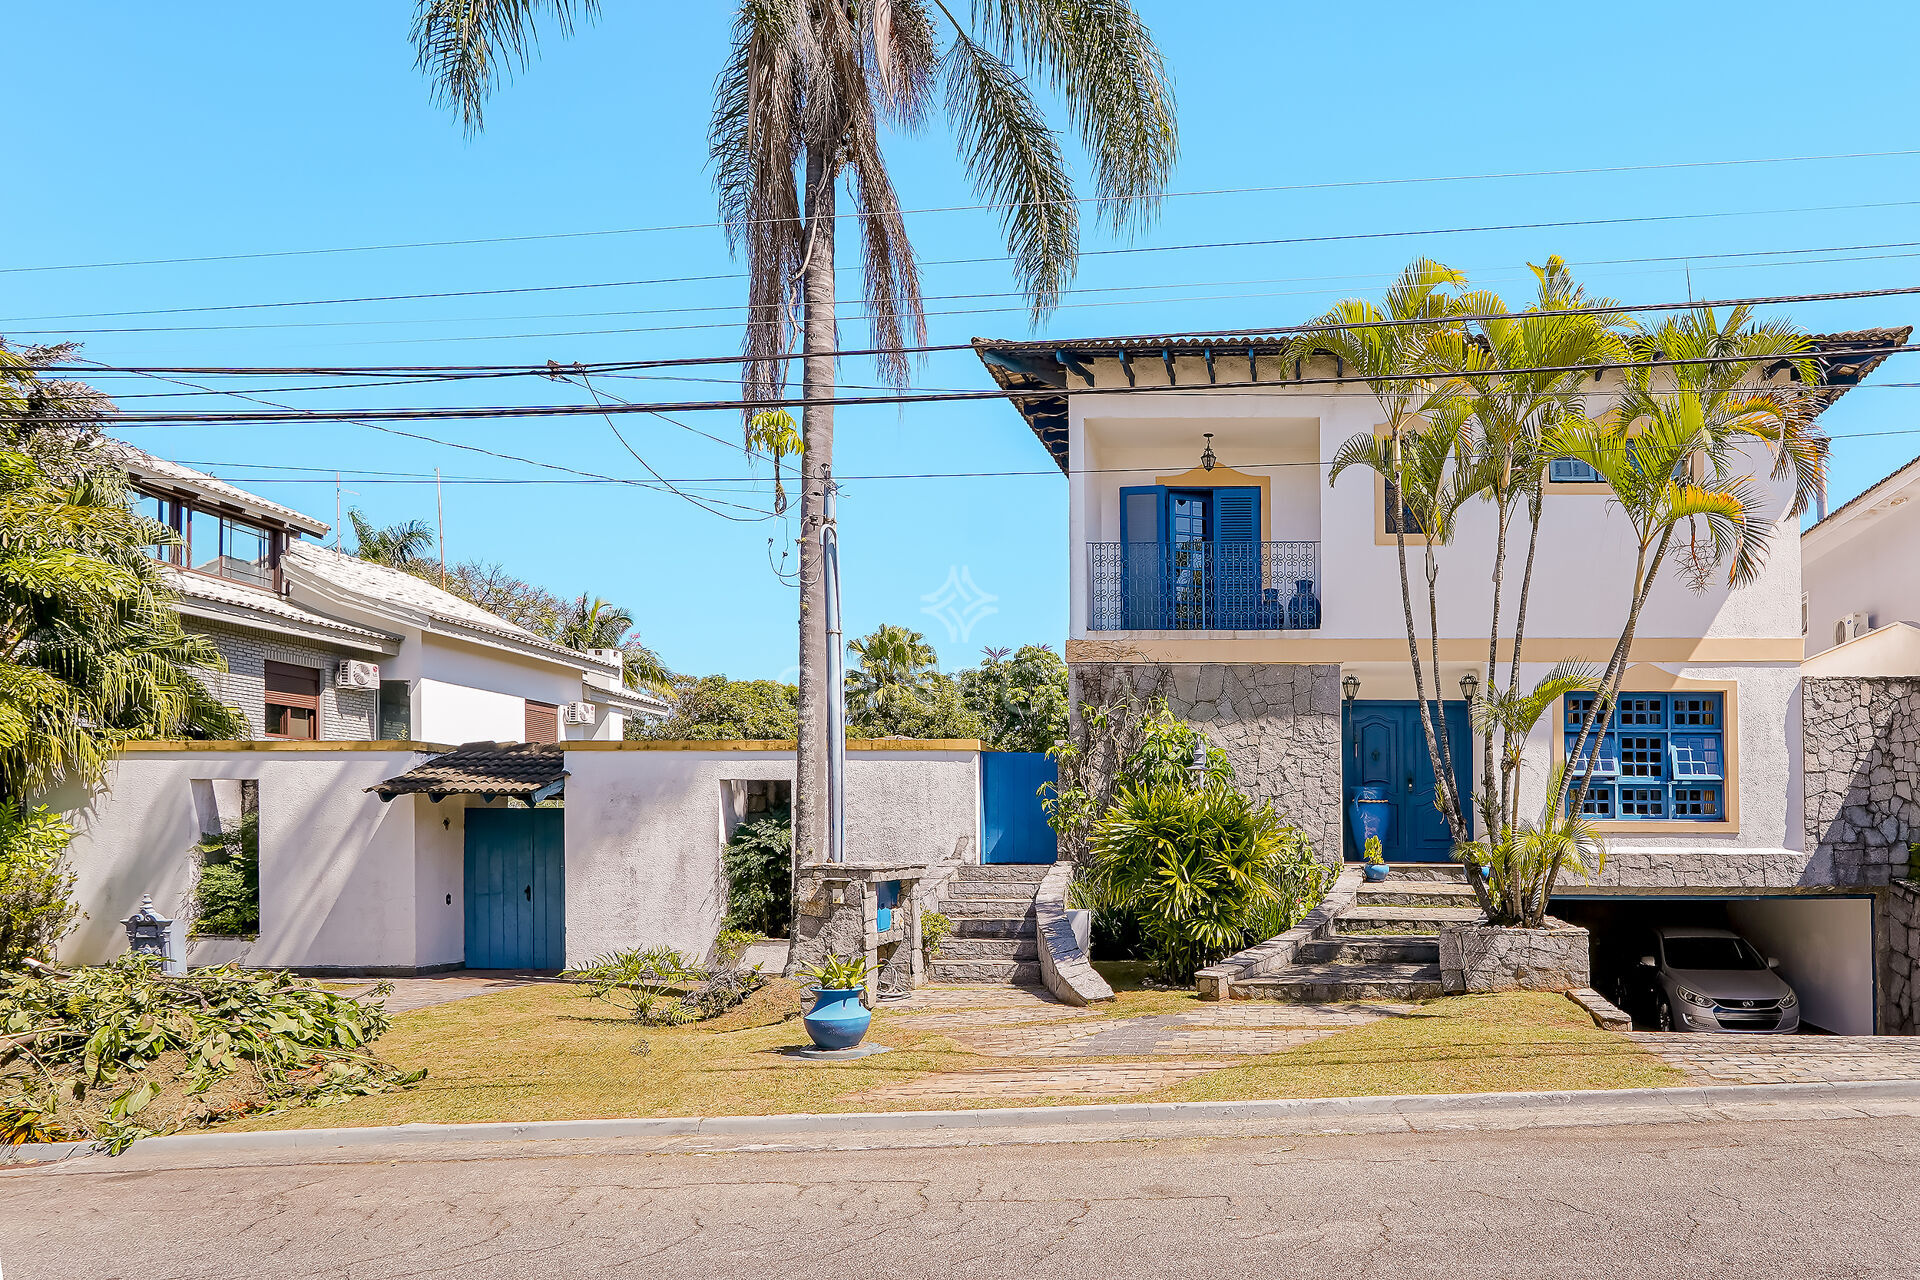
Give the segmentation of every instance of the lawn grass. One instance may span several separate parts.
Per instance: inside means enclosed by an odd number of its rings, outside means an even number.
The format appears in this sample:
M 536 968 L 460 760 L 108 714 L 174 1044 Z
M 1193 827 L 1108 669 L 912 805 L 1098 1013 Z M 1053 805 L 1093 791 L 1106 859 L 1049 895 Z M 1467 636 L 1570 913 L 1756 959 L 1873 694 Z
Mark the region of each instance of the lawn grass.
M 1426 1002 L 1403 1016 L 1391 1017 L 1287 1051 L 1189 1080 L 1156 1096 L 1160 1101 L 1637 1088 L 1683 1084 L 1686 1076 L 1623 1035 L 1596 1027 L 1588 1015 L 1561 994 L 1517 992 L 1492 995 L 1452 997 Z
M 890 1046 L 891 1052 L 849 1062 L 817 1063 L 783 1056 L 779 1050 L 807 1039 L 798 1019 L 743 1009 L 719 1023 L 666 1029 L 640 1027 L 567 985 L 539 984 L 460 1000 L 395 1017 L 393 1029 L 373 1046 L 381 1057 L 405 1069 L 427 1067 L 428 1079 L 412 1089 L 235 1123 L 234 1128 L 292 1128 L 620 1117 L 798 1113 L 1086 1102 L 1086 1098 L 1032 1099 L 983 1094 L 960 1101 L 875 1100 L 869 1092 L 932 1072 L 1034 1065 L 1090 1064 L 1095 1060 L 997 1058 L 964 1050 L 941 1030 L 927 1029 L 886 1008 L 876 1013 L 869 1041 Z M 1153 1095 L 1136 1095 L 1126 1100 L 1246 1099 L 1374 1094 L 1642 1087 L 1679 1082 L 1680 1074 L 1617 1033 L 1601 1031 L 1561 995 L 1520 994 L 1446 999 L 1279 1054 L 1251 1058 Z M 1115 1002 L 1082 1014 L 1102 1019 L 1198 1011 L 1205 1008 L 1190 991 L 1123 991 Z M 980 1026 L 995 1026 L 1005 1011 L 982 1009 Z

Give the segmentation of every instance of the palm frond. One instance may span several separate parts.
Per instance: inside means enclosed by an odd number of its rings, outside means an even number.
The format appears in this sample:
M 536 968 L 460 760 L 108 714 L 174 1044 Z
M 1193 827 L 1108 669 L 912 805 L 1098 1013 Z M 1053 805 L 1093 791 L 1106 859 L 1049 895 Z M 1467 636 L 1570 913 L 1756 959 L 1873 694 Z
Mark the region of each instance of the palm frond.
M 561 36 L 570 35 L 579 21 L 598 19 L 600 0 L 418 0 L 411 36 L 416 52 L 416 67 L 427 75 L 436 104 L 453 107 L 470 136 L 483 129 L 484 103 L 506 74 L 528 66 L 537 45 L 539 21 L 549 18 Z

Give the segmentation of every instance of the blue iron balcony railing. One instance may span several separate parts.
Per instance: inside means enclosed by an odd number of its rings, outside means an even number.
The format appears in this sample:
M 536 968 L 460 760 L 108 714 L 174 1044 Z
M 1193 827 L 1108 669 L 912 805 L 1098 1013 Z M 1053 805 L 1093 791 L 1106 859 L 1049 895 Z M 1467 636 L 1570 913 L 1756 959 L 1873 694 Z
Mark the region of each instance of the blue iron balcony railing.
M 1315 542 L 1188 542 L 1090 543 L 1090 630 L 1314 630 L 1320 626 L 1319 544 Z

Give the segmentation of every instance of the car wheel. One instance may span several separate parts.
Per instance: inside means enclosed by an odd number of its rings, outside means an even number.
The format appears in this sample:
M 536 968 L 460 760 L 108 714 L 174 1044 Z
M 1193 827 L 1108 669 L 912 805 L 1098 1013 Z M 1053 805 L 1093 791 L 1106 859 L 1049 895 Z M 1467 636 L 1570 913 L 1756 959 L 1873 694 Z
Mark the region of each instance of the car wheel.
M 1663 1032 L 1670 1032 L 1674 1030 L 1674 1023 L 1670 1001 L 1663 996 L 1657 999 L 1655 1012 L 1656 1030 Z
M 1626 977 L 1619 977 L 1615 982 L 1611 1001 L 1624 1012 L 1629 1012 L 1630 987 Z

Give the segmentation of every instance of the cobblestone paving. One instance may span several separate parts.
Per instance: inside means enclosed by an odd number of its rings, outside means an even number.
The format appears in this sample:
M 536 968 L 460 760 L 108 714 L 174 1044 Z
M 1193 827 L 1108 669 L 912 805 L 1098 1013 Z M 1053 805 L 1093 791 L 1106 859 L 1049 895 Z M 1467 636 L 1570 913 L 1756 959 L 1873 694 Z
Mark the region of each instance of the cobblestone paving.
M 1098 1059 L 1073 1066 L 996 1068 L 940 1073 L 871 1094 L 876 1098 L 989 1096 L 1118 1096 L 1161 1088 L 1178 1080 L 1233 1065 L 1248 1056 L 1282 1052 L 1342 1030 L 1412 1010 L 1409 1004 L 1344 1003 L 1315 1005 L 1200 1003 L 1183 1012 L 1118 1018 L 1098 1007 L 1087 1009 L 1064 1005 L 1039 988 L 925 987 L 890 1008 L 900 1023 L 947 1034 L 959 1047 L 992 1057 Z
M 1857 1037 L 1743 1034 L 1635 1033 L 1634 1039 L 1700 1083 L 1823 1083 L 1870 1080 L 1920 1080 L 1920 1039 L 1905 1037 Z

